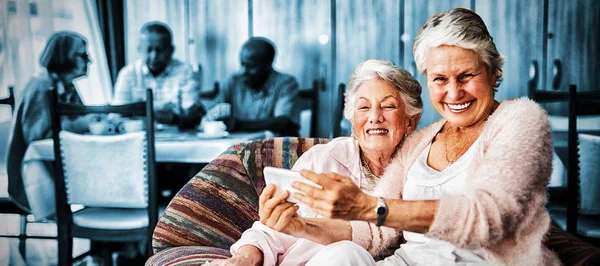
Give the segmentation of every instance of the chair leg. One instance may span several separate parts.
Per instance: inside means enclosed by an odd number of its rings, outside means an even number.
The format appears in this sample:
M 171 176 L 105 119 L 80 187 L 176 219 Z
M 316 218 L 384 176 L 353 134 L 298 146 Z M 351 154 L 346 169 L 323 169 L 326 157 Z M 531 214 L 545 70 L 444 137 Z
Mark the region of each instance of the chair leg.
M 104 247 L 102 250 L 101 255 L 102 253 L 103 265 L 106 266 L 112 266 L 113 264 L 112 251 L 113 250 L 108 247 Z
M 68 266 L 72 265 L 72 257 L 73 241 L 71 232 L 67 225 L 62 225 L 58 224 L 58 245 L 59 249 L 58 252 L 59 261 L 58 265 L 63 266 Z
M 19 244 L 19 250 L 22 255 L 25 260 L 26 258 L 26 241 L 27 233 L 26 235 L 27 225 L 27 215 L 20 215 L 20 225 Z

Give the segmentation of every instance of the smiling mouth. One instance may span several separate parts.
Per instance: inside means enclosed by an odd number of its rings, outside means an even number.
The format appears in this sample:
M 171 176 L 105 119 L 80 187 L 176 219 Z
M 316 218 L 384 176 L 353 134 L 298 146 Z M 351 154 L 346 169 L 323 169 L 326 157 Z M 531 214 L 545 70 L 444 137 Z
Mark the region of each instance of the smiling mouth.
M 471 101 L 461 104 L 450 104 L 448 103 L 446 104 L 451 111 L 454 112 L 461 112 L 465 110 L 471 105 L 473 101 Z
M 377 135 L 386 134 L 390 131 L 386 129 L 370 129 L 366 131 L 367 134 L 372 135 Z

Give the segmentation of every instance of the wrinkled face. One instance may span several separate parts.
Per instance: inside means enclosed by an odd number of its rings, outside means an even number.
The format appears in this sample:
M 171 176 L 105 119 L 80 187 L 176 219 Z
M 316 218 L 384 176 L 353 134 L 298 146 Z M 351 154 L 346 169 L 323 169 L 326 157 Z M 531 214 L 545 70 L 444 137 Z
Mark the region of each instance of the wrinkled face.
M 458 126 L 465 127 L 470 126 L 487 117 L 495 104 L 493 90 L 493 86 L 496 81 L 493 75 L 489 73 L 479 55 L 473 51 L 455 46 L 440 46 L 429 51 L 425 58 L 426 74 L 426 79 L 432 105 L 449 123 Z
M 87 52 L 86 45 L 84 41 L 82 40 L 78 40 L 74 47 L 74 66 L 75 66 L 72 72 L 75 78 L 81 77 L 87 75 L 88 65 L 91 61 L 91 60 Z
M 240 57 L 241 65 L 241 71 L 243 79 L 243 82 L 252 87 L 259 87 L 263 85 L 266 81 L 270 73 L 271 67 L 271 63 L 267 61 L 262 53 L 255 48 L 244 48 L 241 53 Z
M 156 74 L 161 73 L 167 66 L 171 59 L 173 52 L 173 48 L 169 40 L 168 36 L 163 35 L 158 33 L 149 32 L 141 35 L 140 44 L 138 48 L 139 52 L 143 55 L 143 58 L 149 70 Z
M 394 86 L 387 82 L 379 79 L 364 82 L 357 90 L 354 97 L 356 98 L 355 102 L 353 118 L 353 131 L 355 136 L 358 140 L 361 149 L 368 151 L 393 151 L 401 141 L 405 132 L 412 131 L 412 124 L 409 120 L 405 112 L 405 106 L 401 98 L 400 94 Z

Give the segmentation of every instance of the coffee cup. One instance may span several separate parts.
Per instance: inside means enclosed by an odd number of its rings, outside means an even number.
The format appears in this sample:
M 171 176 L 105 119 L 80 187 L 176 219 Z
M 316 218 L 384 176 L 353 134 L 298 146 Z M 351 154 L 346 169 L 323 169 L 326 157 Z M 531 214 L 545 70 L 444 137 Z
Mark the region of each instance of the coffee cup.
M 115 134 L 115 126 L 112 124 L 108 122 L 104 121 L 99 121 L 101 122 L 90 122 L 88 125 L 89 130 L 91 134 L 96 135 L 110 135 Z
M 144 129 L 143 121 L 141 120 L 128 120 L 121 122 L 118 127 L 118 129 L 120 133 L 127 133 L 141 131 Z
M 204 121 L 202 125 L 203 130 L 205 134 L 212 135 L 217 135 L 221 134 L 226 131 L 227 127 L 223 121 Z

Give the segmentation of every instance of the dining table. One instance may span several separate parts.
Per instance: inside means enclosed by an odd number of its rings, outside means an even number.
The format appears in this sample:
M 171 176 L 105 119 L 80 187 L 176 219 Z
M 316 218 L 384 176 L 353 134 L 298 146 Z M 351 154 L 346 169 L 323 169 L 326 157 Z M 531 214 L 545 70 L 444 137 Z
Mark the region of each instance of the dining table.
M 155 158 L 157 163 L 175 163 L 198 164 L 209 163 L 215 158 L 231 146 L 240 143 L 253 140 L 276 137 L 271 131 L 241 132 L 226 132 L 216 135 L 208 135 L 196 130 L 180 130 L 176 127 L 161 125 L 155 129 Z M 30 143 L 25 153 L 22 169 L 22 176 L 31 211 L 36 220 L 42 220 L 55 212 L 54 199 L 54 182 L 52 176 L 47 167 L 48 162 L 54 161 L 53 139 L 44 139 Z

